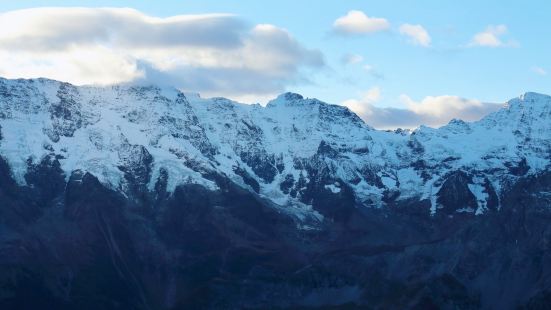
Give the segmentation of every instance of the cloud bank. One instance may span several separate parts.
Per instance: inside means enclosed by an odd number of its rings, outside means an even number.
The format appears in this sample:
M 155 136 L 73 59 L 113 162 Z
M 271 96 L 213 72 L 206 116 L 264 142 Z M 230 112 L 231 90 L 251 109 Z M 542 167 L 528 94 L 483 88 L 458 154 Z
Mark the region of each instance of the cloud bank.
M 11 78 L 47 77 L 79 84 L 107 84 L 143 80 L 159 83 L 168 83 L 186 90 L 198 91 L 208 96 L 221 95 L 237 98 L 247 95 L 269 96 L 283 91 L 287 85 L 306 81 L 305 74 L 325 65 L 321 51 L 305 48 L 284 29 L 268 24 L 250 25 L 238 17 L 227 14 L 181 15 L 164 18 L 153 17 L 133 9 L 107 8 L 36 8 L 0 13 L 0 75 Z
M 381 92 L 379 88 L 375 87 L 366 92 L 362 98 L 358 99 L 350 99 L 343 102 L 342 105 L 346 106 L 357 114 L 368 124 L 378 129 L 415 128 L 421 125 L 425 125 L 433 127 L 439 127 L 446 124 L 451 120 L 455 118 L 467 121 L 475 121 L 480 119 L 486 115 L 503 107 L 503 104 L 486 103 L 475 100 L 467 99 L 456 96 L 429 96 L 417 102 L 405 95 L 400 95 L 400 100 L 406 108 L 388 108 L 378 107 L 374 104 L 381 98 Z

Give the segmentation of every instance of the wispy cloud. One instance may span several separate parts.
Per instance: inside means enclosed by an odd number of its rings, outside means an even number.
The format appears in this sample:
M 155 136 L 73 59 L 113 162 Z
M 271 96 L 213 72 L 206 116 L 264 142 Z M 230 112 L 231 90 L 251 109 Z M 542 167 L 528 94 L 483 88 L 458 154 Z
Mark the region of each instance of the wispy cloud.
M 37 8 L 0 13 L 0 73 L 7 77 L 47 77 L 82 84 L 106 84 L 143 79 L 170 83 L 177 87 L 214 95 L 236 96 L 255 95 L 263 96 L 280 92 L 288 85 L 306 79 L 306 71 L 322 67 L 325 63 L 321 51 L 306 48 L 287 31 L 273 25 L 261 24 L 250 27 L 244 19 L 228 14 L 181 15 L 164 18 L 147 15 L 134 9 L 104 8 Z
M 503 41 L 502 37 L 508 32 L 507 26 L 502 24 L 500 25 L 489 25 L 485 30 L 474 35 L 468 45 L 470 47 L 480 46 L 481 47 L 491 47 L 495 48 L 500 47 L 518 47 L 519 43 L 513 40 Z
M 429 47 L 431 43 L 431 38 L 428 32 L 424 27 L 420 25 L 406 24 L 402 24 L 399 28 L 399 32 L 403 35 L 408 37 L 410 43 L 421 46 L 425 47 Z
M 384 75 L 376 69 L 373 65 L 367 64 L 364 61 L 364 57 L 360 55 L 356 54 L 345 54 L 341 59 L 341 63 L 345 65 L 353 65 L 363 69 L 366 72 L 372 77 L 376 79 L 383 79 Z
M 360 55 L 356 54 L 345 54 L 341 59 L 341 63 L 348 65 L 358 64 L 364 61 L 364 57 Z
M 356 10 L 351 10 L 344 16 L 340 17 L 334 21 L 333 26 L 334 31 L 339 34 L 352 35 L 363 35 L 382 31 L 386 30 L 390 28 L 390 23 L 384 18 L 371 17 L 367 16 L 364 12 Z
M 547 70 L 544 69 L 544 68 L 537 66 L 535 66 L 531 68 L 532 72 L 533 72 L 539 75 L 544 76 L 548 74 Z
M 365 64 L 363 67 L 363 68 L 368 74 L 374 78 L 379 79 L 384 79 L 384 75 L 380 72 L 373 66 L 369 64 Z

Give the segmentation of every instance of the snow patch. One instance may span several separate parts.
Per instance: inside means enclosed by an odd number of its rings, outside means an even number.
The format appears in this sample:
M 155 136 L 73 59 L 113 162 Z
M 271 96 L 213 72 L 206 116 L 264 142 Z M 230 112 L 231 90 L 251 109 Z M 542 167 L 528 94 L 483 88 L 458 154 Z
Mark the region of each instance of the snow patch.
M 340 184 L 337 182 L 333 183 L 335 184 L 329 184 L 324 186 L 324 188 L 330 190 L 333 194 L 337 194 L 341 192 Z

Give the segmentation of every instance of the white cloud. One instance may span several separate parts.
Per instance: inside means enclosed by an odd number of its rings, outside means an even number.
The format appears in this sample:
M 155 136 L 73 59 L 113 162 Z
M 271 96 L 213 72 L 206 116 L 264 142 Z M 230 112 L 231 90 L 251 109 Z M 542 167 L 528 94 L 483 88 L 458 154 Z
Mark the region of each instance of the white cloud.
M 196 91 L 208 95 L 221 95 L 233 97 L 257 95 L 261 97 L 283 91 L 286 86 L 306 79 L 306 71 L 324 66 L 322 52 L 305 48 L 284 29 L 264 24 L 248 27 L 246 22 L 235 16 L 227 14 L 181 15 L 164 18 L 153 17 L 132 9 L 104 8 L 37 8 L 0 13 L 0 75 L 11 78 L 47 77 L 79 84 L 108 84 L 142 79 L 159 83 L 168 83 L 186 90 Z
M 362 94 L 361 99 L 348 99 L 341 103 L 342 105 L 347 107 L 354 112 L 361 116 L 367 116 L 372 114 L 372 105 L 377 102 L 381 99 L 381 91 L 379 87 L 373 87 Z
M 426 47 L 430 46 L 431 41 L 431 37 L 427 31 L 423 26 L 419 25 L 406 24 L 402 24 L 399 28 L 400 34 L 407 36 L 412 44 L 421 46 Z
M 448 123 L 452 119 L 456 118 L 466 121 L 475 121 L 503 106 L 502 104 L 484 103 L 477 100 L 466 99 L 456 96 L 429 96 L 418 102 L 405 95 L 401 95 L 399 99 L 406 108 L 384 108 L 378 107 L 374 104 L 380 99 L 380 89 L 376 88 L 369 91 L 363 95 L 361 99 L 350 99 L 343 102 L 342 105 L 346 106 L 356 113 L 368 124 L 379 129 L 414 128 L 423 125 L 438 127 Z
M 390 24 L 385 18 L 368 17 L 364 12 L 356 10 L 351 10 L 344 16 L 340 17 L 336 19 L 333 25 L 333 29 L 338 33 L 343 34 L 367 34 L 381 31 L 386 30 L 390 28 Z
M 356 54 L 347 54 L 342 57 L 341 62 L 346 65 L 358 64 L 359 63 L 363 62 L 364 58 L 363 56 Z
M 533 68 L 532 66 L 532 71 L 537 74 L 543 76 L 547 75 L 548 74 L 547 70 L 544 69 L 544 68 L 536 66 L 534 66 Z
M 518 42 L 511 40 L 504 42 L 501 37 L 506 34 L 508 30 L 506 26 L 502 24 L 497 26 L 489 25 L 485 30 L 474 35 L 471 41 L 467 46 L 496 47 L 518 47 Z

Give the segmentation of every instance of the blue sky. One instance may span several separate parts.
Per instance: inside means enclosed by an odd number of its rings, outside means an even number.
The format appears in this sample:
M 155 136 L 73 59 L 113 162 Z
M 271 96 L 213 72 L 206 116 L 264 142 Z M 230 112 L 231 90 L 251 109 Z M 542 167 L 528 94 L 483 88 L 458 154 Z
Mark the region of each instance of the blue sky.
M 281 90 L 292 91 L 333 103 L 344 103 L 359 113 L 375 115 L 373 109 L 399 108 L 414 110 L 420 113 L 441 101 L 430 102 L 430 98 L 454 98 L 469 105 L 469 101 L 501 103 L 526 91 L 551 93 L 551 41 L 547 37 L 551 24 L 548 14 L 551 10 L 550 1 L 326 1 L 242 1 L 0 1 L 0 10 L 4 12 L 20 9 L 45 6 L 118 7 L 130 7 L 148 16 L 159 17 L 194 14 L 231 13 L 248 29 L 260 24 L 269 24 L 285 30 L 305 50 L 319 53 L 324 63 L 312 65 L 309 60 L 297 60 L 295 73 L 297 78 L 277 81 L 277 87 L 262 90 L 262 94 L 228 93 L 227 96 L 247 101 L 263 101 Z M 335 29 L 335 21 L 353 10 L 359 11 L 369 18 L 386 19 L 386 29 L 352 34 Z M 412 38 L 399 32 L 403 24 L 421 26 L 430 38 L 430 43 L 415 44 Z M 473 44 L 475 35 L 490 31 L 501 44 Z M 462 115 L 453 111 L 445 115 L 444 119 Z M 346 57 L 356 59 L 355 63 L 343 63 Z M 214 95 L 225 95 L 222 88 L 219 93 L 208 88 Z M 360 111 L 361 104 L 368 105 L 369 111 Z

